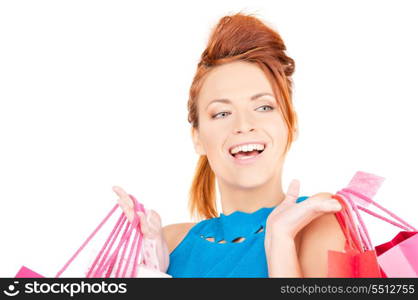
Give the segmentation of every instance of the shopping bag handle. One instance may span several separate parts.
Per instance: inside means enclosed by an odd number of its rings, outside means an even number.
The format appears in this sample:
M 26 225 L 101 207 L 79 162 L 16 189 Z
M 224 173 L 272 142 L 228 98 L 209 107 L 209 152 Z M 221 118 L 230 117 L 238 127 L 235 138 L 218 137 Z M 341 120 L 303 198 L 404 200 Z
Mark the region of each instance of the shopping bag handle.
M 134 196 L 129 195 L 133 201 L 134 205 L 134 217 L 132 223 L 127 223 L 121 238 L 116 248 L 109 257 L 109 252 L 118 236 L 123 224 L 119 224 L 117 231 L 118 232 L 113 231 L 112 242 L 101 261 L 95 272 L 91 275 L 96 265 L 98 257 L 100 257 L 105 248 L 106 244 L 104 246 L 92 266 L 87 277 L 101 277 L 105 273 L 104 277 L 109 278 L 116 264 L 117 266 L 115 277 L 119 277 L 122 265 L 125 259 L 125 254 L 132 235 L 132 231 L 135 227 L 136 231 L 133 243 L 131 243 L 131 248 L 122 273 L 122 277 L 125 277 L 128 265 L 132 258 L 134 253 L 135 253 L 133 264 L 135 266 L 132 270 L 131 277 L 133 277 L 136 273 L 138 262 L 138 256 L 142 243 L 142 234 L 140 233 L 139 220 L 137 213 L 139 211 L 145 212 L 142 204 L 138 202 Z M 123 245 L 122 253 L 119 257 L 119 261 L 116 260 Z M 122 220 L 126 221 L 126 217 L 124 213 L 122 213 L 124 219 Z M 118 223 L 115 227 L 115 229 L 118 225 Z
M 139 224 L 139 216 L 135 213 L 133 221 L 132 225 L 128 223 L 126 228 L 118 245 L 102 269 L 98 270 L 95 277 L 99 277 L 106 269 L 107 271 L 104 277 L 110 277 L 112 271 L 117 261 L 118 256 L 121 248 L 123 246 L 122 254 L 119 259 L 117 271 L 115 276 L 118 277 L 121 270 L 122 265 L 129 242 L 132 235 L 132 231 L 135 227 L 136 231 L 134 241 L 131 245 L 131 249 L 128 257 L 126 260 L 125 267 L 122 274 L 122 277 L 125 277 L 127 268 L 132 258 L 133 253 L 134 249 L 136 249 L 135 254 L 137 254 L 140 248 L 142 243 L 142 236 L 139 235 L 139 229 L 137 228 Z M 132 271 L 131 278 L 135 273 L 137 265 L 137 255 L 135 256 L 134 267 Z M 138 250 L 134 247 L 138 246 Z M 136 200 L 134 203 L 137 204 Z M 137 211 L 135 208 L 135 212 Z
M 118 236 L 120 231 L 113 236 L 112 242 L 102 259 L 102 261 L 97 268 L 92 277 L 104 277 L 110 277 L 111 273 L 117 263 L 118 267 L 116 277 L 118 277 L 120 270 L 121 263 L 124 257 L 126 250 L 127 243 L 131 236 L 133 228 L 137 228 L 135 227 L 138 226 L 137 216 L 134 216 L 133 224 L 127 223 L 124 231 L 120 240 L 118 244 L 111 255 L 108 254 Z M 124 246 L 122 254 L 118 263 L 117 262 L 117 258 L 119 253 L 122 246 Z M 90 271 L 91 271 L 95 268 L 94 263 Z M 124 217 L 125 221 L 126 219 L 125 215 Z M 135 244 L 132 244 L 133 248 Z
M 362 253 L 363 249 L 360 238 L 354 229 L 355 224 L 348 206 L 344 199 L 337 195 L 332 195 L 332 198 L 338 200 L 342 207 L 341 211 L 336 212 L 335 215 L 338 221 L 346 239 L 345 248 L 346 251 L 350 250 L 354 250 Z
M 336 194 L 341 193 L 349 197 L 351 196 L 348 194 L 352 194 L 372 204 L 386 213 L 396 220 L 402 224 L 400 224 L 395 222 L 370 210 L 359 205 L 355 205 L 358 209 L 363 211 L 371 215 L 384 221 L 407 231 L 418 231 L 418 230 L 401 218 L 389 210 L 385 208 L 376 202 L 372 199 L 363 194 L 356 191 L 350 188 L 345 188 Z
M 357 221 L 353 221 L 353 228 L 360 238 L 363 243 L 363 245 L 367 250 L 371 250 L 372 248 L 372 243 L 366 226 L 360 214 L 357 209 L 358 207 L 352 199 L 345 193 L 340 191 L 336 193 L 338 195 L 347 202 L 347 204 L 352 211 L 356 218 L 354 219 Z
M 103 246 L 99 253 L 96 257 L 86 276 L 88 278 L 97 276 L 98 270 L 102 269 L 106 261 L 106 260 L 109 256 L 110 249 L 112 248 L 126 220 L 127 220 L 124 214 L 122 213 L 117 222 L 111 233 Z M 108 249 L 104 254 L 104 252 L 108 245 L 109 245 Z M 96 268 L 96 272 L 93 273 L 93 272 Z M 100 258 L 101 258 L 100 262 L 98 262 Z M 110 245 L 109 244 L 110 241 Z
M 65 265 L 59 270 L 55 276 L 57 279 L 63 273 L 79 254 L 103 226 L 118 208 L 120 204 L 116 204 L 101 222 L 97 227 L 83 243 L 77 251 L 73 255 Z M 116 225 L 101 251 L 93 264 L 94 266 L 98 259 L 101 255 L 111 238 L 113 237 L 114 239 L 112 243 L 113 244 L 117 236 L 115 236 L 115 232 L 119 233 L 122 227 L 124 222 L 126 221 L 126 217 L 123 211 Z M 137 201 L 135 197 L 129 194 L 129 195 L 134 202 L 136 208 L 143 212 L 145 212 L 143 205 Z M 138 219 L 137 214 L 134 214 L 134 220 Z M 91 268 L 88 275 L 94 270 Z M 111 247 L 107 250 L 107 254 L 110 251 Z M 137 264 L 135 264 L 134 268 L 136 271 Z M 128 238 L 125 236 L 125 240 Z

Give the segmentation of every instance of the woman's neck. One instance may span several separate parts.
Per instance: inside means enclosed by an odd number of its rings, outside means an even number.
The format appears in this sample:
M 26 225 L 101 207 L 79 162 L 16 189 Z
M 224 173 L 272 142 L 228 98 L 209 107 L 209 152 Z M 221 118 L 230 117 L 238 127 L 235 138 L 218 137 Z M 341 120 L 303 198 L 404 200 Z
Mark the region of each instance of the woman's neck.
M 223 214 L 228 215 L 237 210 L 249 213 L 256 211 L 263 207 L 272 207 L 278 205 L 284 200 L 285 194 L 282 189 L 281 178 L 273 178 L 268 182 L 261 186 L 253 188 L 238 188 L 225 183 L 226 182 L 219 181 L 219 186 L 222 210 Z

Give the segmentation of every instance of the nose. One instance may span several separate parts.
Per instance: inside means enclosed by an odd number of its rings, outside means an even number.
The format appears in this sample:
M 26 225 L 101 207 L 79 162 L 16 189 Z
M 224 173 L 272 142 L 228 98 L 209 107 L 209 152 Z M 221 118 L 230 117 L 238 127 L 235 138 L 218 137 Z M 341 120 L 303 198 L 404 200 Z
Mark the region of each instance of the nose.
M 244 129 L 246 128 L 242 129 L 237 129 L 233 132 L 237 134 L 238 134 L 246 132 L 251 132 L 255 130 L 254 128 L 250 127 L 248 128 L 250 129 Z
M 235 127 L 234 132 L 236 134 L 248 132 L 254 131 L 255 129 L 253 125 L 249 122 L 247 120 L 244 116 L 238 116 L 237 118 Z

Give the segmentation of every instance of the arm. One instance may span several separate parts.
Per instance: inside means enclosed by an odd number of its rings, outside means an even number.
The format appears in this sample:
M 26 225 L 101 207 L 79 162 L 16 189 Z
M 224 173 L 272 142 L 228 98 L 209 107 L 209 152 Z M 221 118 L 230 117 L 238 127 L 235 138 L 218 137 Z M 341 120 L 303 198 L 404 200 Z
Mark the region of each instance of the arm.
M 164 226 L 162 230 L 163 230 L 163 234 L 168 246 L 168 252 L 171 254 L 174 250 L 180 243 L 185 237 L 189 231 L 196 223 L 189 222 L 191 223 L 177 223 Z
M 301 267 L 298 258 L 295 240 L 288 238 L 285 236 L 281 236 L 279 237 L 275 237 L 272 241 L 270 251 L 270 255 L 267 260 L 268 264 L 268 273 L 269 277 L 303 277 Z
M 144 265 L 151 269 L 156 269 L 164 274 L 164 277 L 171 277 L 167 272 L 170 262 L 170 254 L 187 233 L 190 228 L 195 224 L 193 223 L 178 223 L 176 224 L 167 225 L 163 227 L 158 226 L 159 230 L 158 235 L 154 235 L 154 237 L 148 238 L 144 236 Z M 155 217 L 153 222 L 151 217 L 150 224 L 154 223 L 154 225 L 144 223 L 143 225 L 149 229 L 144 228 L 145 232 L 149 232 L 155 224 Z M 146 277 L 150 275 L 146 273 L 139 276 L 140 277 Z M 156 214 L 157 213 L 151 210 L 151 214 Z
M 276 236 L 271 243 L 271 253 L 269 261 L 269 277 L 326 277 L 328 269 L 328 250 L 344 251 L 345 239 L 344 235 L 334 214 L 328 213 L 315 219 L 310 223 L 301 231 L 296 239 L 287 238 L 286 236 Z M 298 246 L 297 238 L 301 238 Z
M 327 262 L 328 250 L 344 250 L 345 238 L 335 217 L 334 213 L 338 211 L 342 208 L 338 201 L 333 201 L 331 193 L 319 193 L 311 197 L 300 203 L 295 203 L 299 193 L 299 181 L 292 181 L 285 198 L 273 211 L 268 217 L 266 225 L 265 248 L 269 274 L 269 277 L 323 277 L 327 275 Z
M 301 242 L 301 248 L 299 254 L 299 259 L 303 272 L 304 277 L 327 277 L 328 267 L 328 251 L 331 250 L 343 252 L 346 240 L 343 232 L 334 214 L 326 214 L 314 220 L 305 228 Z
M 145 257 L 144 262 L 147 267 L 153 268 L 165 273 L 167 271 L 169 264 L 169 255 L 167 243 L 162 234 L 155 238 L 149 239 L 151 238 L 144 238 L 144 245 Z

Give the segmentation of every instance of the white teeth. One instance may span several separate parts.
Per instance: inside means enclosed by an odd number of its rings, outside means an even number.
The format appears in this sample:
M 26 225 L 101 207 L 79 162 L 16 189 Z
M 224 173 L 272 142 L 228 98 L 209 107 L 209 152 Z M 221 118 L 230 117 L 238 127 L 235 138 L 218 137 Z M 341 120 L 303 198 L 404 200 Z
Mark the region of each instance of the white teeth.
M 263 148 L 265 148 L 263 144 L 245 144 L 247 145 L 243 145 L 236 147 L 230 150 L 231 154 L 235 154 L 239 152 L 249 152 L 254 150 L 258 150 L 260 151 L 265 149 Z
M 243 160 L 244 160 L 252 158 L 258 155 L 253 155 L 251 156 L 243 156 L 238 159 Z

